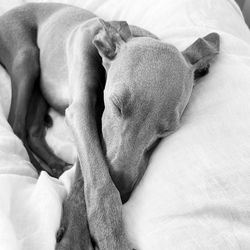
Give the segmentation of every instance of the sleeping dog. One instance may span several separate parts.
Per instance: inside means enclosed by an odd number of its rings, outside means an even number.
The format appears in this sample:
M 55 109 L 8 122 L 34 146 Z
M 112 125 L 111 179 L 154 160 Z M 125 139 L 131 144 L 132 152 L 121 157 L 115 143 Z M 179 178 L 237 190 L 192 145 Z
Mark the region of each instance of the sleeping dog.
M 212 33 L 196 41 L 182 53 L 173 46 L 162 42 L 155 36 L 149 32 L 121 21 L 106 22 L 88 11 L 69 5 L 46 3 L 24 5 L 8 12 L 0 17 L 0 61 L 10 75 L 12 87 L 12 102 L 8 120 L 15 134 L 20 137 L 29 154 L 31 162 L 39 170 L 44 169 L 53 176 L 59 176 L 67 164 L 55 156 L 46 144 L 44 137 L 44 122 L 49 106 L 66 115 L 66 121 L 74 137 L 78 155 L 75 179 L 71 192 L 65 203 L 61 227 L 57 235 L 57 249 L 131 249 L 125 234 L 122 218 L 122 203 L 128 199 L 132 191 L 143 175 L 151 152 L 161 137 L 167 136 L 178 128 L 182 114 L 190 98 L 194 84 L 199 78 L 208 73 L 209 65 L 219 52 L 219 35 Z M 40 165 L 33 153 L 46 164 Z

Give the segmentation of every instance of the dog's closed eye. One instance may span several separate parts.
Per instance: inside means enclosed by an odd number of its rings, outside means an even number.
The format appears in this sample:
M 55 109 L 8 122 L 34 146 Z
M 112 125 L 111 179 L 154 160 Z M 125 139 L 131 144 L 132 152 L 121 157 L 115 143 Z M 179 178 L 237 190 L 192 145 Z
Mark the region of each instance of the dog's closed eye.
M 118 97 L 116 96 L 112 96 L 111 99 L 114 109 L 114 111 L 115 111 L 117 115 L 121 116 L 123 115 L 122 110 L 122 105 Z

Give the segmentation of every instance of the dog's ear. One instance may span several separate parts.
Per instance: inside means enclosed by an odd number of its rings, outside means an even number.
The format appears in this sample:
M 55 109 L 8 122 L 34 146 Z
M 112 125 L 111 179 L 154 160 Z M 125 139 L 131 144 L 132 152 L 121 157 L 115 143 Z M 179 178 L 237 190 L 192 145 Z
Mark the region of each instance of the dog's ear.
M 194 69 L 194 79 L 196 80 L 205 75 L 209 72 L 210 63 L 216 56 L 219 52 L 220 48 L 220 38 L 218 34 L 216 33 L 211 33 L 206 36 L 202 38 L 197 39 L 194 43 L 185 50 L 182 52 L 184 56 L 188 63 L 190 63 Z
M 94 44 L 103 60 L 104 64 L 113 59 L 114 59 L 118 52 L 122 44 L 123 44 L 128 41 L 128 40 L 131 36 L 131 32 L 127 23 L 128 22 L 122 21 L 117 21 L 107 22 L 101 19 L 99 19 L 99 23 L 100 22 L 102 27 L 95 36 L 93 40 L 93 44 Z

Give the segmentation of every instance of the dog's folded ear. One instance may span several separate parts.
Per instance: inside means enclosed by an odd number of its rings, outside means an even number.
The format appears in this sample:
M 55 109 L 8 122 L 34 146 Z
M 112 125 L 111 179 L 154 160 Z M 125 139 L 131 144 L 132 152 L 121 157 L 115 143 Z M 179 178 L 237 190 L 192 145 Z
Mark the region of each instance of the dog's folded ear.
M 196 80 L 205 75 L 208 73 L 211 61 L 216 57 L 219 52 L 220 48 L 220 38 L 218 34 L 216 33 L 211 33 L 206 36 L 202 38 L 197 39 L 194 43 L 185 50 L 182 53 L 189 64 L 191 64 L 194 69 L 194 79 Z
M 99 19 L 99 23 L 100 22 L 102 27 L 95 36 L 93 40 L 93 43 L 97 49 L 103 60 L 103 62 L 107 61 L 114 59 L 118 52 L 122 44 L 126 43 L 131 36 L 131 32 L 127 23 L 128 22 L 122 21 L 117 21 L 107 22 L 101 19 Z

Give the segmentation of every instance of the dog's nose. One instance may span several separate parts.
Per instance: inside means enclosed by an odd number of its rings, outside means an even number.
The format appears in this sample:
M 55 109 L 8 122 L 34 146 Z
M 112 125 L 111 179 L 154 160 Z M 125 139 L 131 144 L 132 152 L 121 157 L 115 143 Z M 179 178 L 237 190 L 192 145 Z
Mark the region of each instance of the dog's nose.
M 123 172 L 119 173 L 120 172 L 111 174 L 111 176 L 113 181 L 120 194 L 120 195 L 122 202 L 123 203 L 127 202 L 129 198 L 132 191 L 131 185 L 131 181 L 129 177 Z
M 127 202 L 129 199 L 131 194 L 131 190 L 130 192 L 120 193 L 121 199 L 123 204 Z

